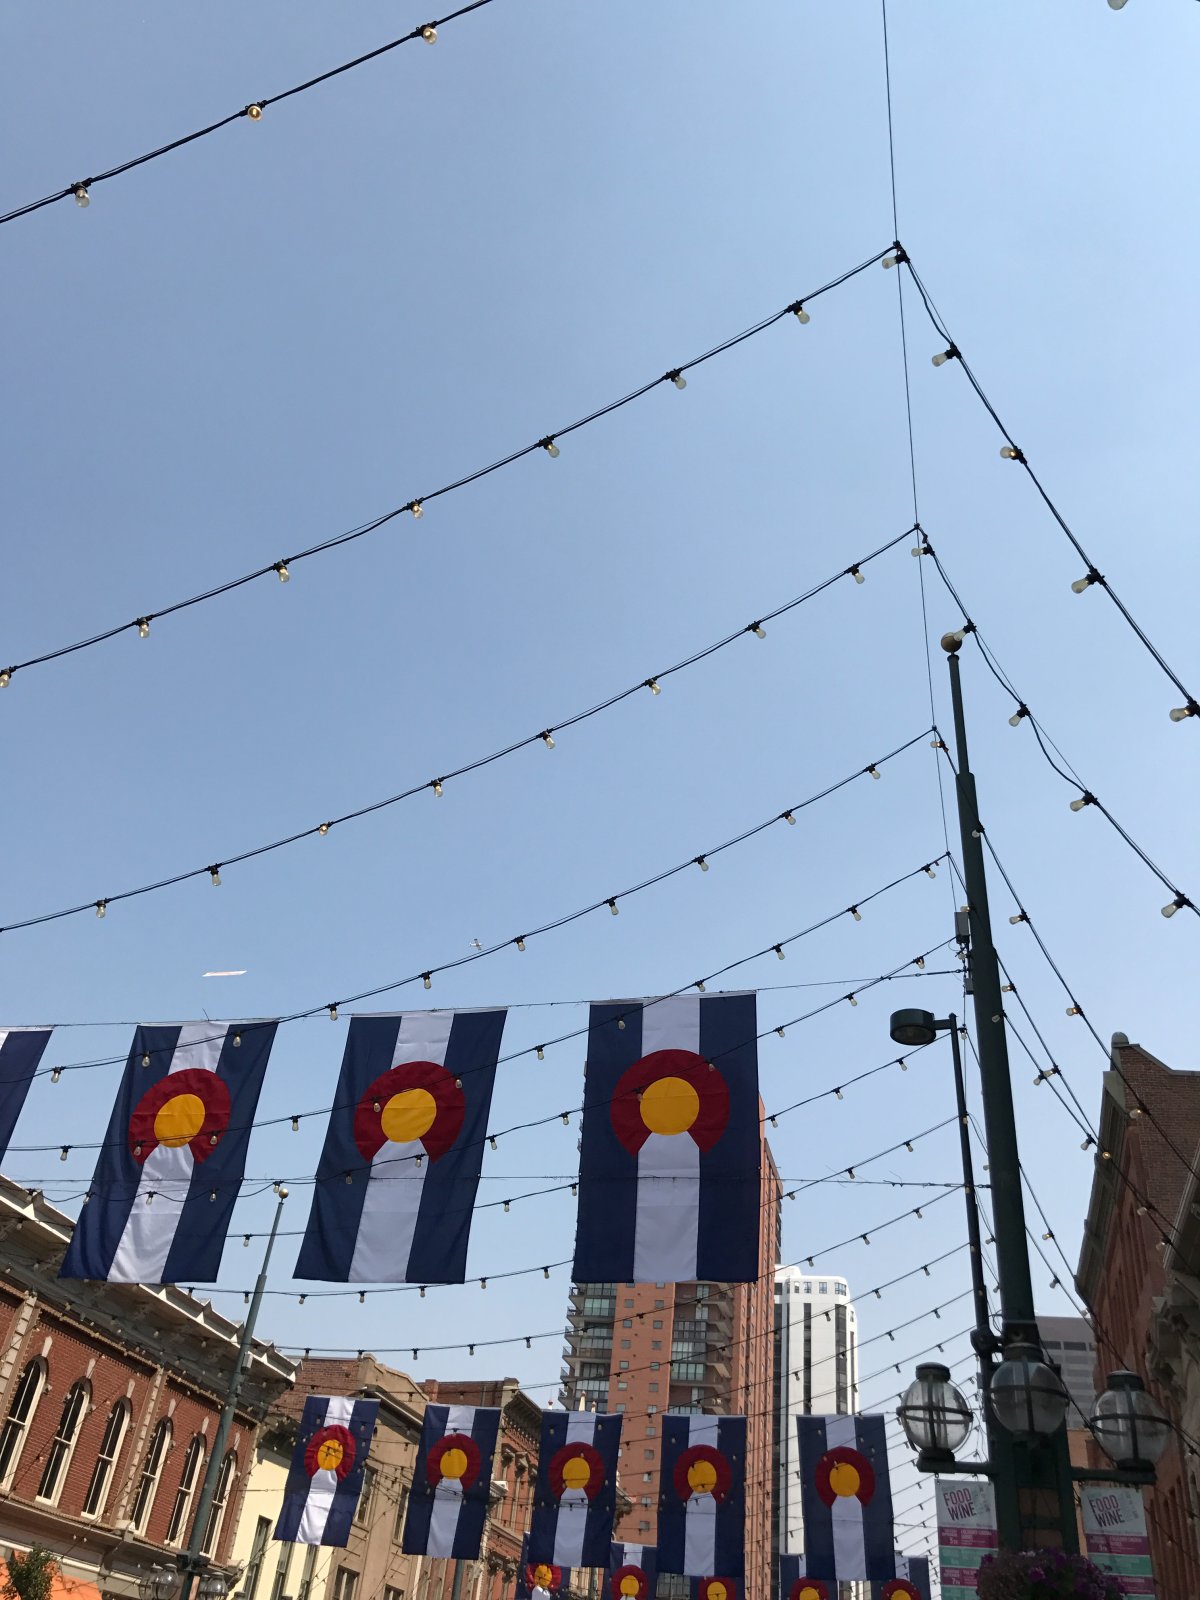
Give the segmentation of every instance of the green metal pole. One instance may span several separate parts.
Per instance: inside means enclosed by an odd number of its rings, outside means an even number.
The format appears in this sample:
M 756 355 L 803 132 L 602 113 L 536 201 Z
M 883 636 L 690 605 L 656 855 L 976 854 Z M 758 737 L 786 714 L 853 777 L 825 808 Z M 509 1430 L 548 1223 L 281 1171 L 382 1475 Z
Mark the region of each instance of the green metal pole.
M 234 1414 L 241 1389 L 272 1253 L 288 1191 L 281 1185 L 276 1185 L 277 1206 L 243 1331 L 228 1390 L 209 1458 L 186 1552 L 178 1557 L 182 1578 L 178 1600 L 189 1600 L 195 1580 L 208 1564 L 209 1559 L 201 1554 L 201 1546 L 205 1528 L 214 1498 Z

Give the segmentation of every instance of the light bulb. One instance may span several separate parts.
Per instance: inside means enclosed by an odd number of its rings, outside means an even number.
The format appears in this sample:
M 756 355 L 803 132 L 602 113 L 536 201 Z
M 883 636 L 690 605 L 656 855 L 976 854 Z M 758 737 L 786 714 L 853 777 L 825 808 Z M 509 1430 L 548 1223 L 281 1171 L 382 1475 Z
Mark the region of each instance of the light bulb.
M 675 387 L 679 390 L 684 390 L 687 386 L 687 381 L 682 372 L 677 370 L 668 374 Z
M 218 864 L 214 864 L 208 869 L 211 881 L 214 887 L 221 886 L 220 868 Z
M 1023 911 L 1010 915 L 1009 919 L 1010 925 L 1018 925 L 1028 920 L 1026 913 Z
M 540 737 L 546 748 L 551 750 L 555 748 L 555 742 L 549 730 L 545 730 L 541 733 Z
M 336 1003 L 330 1003 L 327 1008 L 330 1020 L 333 1021 L 338 1021 L 338 1009 Z
M 495 1136 L 489 1136 L 489 1143 L 490 1149 L 494 1152 L 499 1148 Z
M 656 678 L 651 678 L 645 681 L 645 686 L 651 690 L 652 694 L 659 695 L 661 692 L 661 687 Z
M 364 1291 L 360 1291 L 358 1297 L 360 1304 L 365 1304 L 366 1295 Z
M 761 640 L 766 638 L 766 630 L 761 621 L 750 624 L 748 631 L 754 632 L 754 635 Z
M 840 1087 L 836 1087 L 834 1092 L 835 1096 L 838 1100 L 842 1100 L 844 1098 L 842 1088 Z
M 432 987 L 432 980 L 431 973 L 427 972 L 422 974 L 423 985 L 426 990 L 430 990 Z
M 541 441 L 542 447 L 551 458 L 558 458 L 560 454 L 559 448 L 552 438 L 548 438 Z
M 1094 802 L 1094 798 L 1090 793 L 1085 791 L 1083 794 L 1077 797 L 1070 802 L 1070 809 L 1074 812 L 1078 813 Z
M 794 827 L 796 820 L 793 812 L 789 810 L 783 813 L 783 820 Z
M 543 1062 L 545 1058 L 544 1053 L 544 1046 L 539 1044 L 536 1048 L 536 1059 Z
M 932 548 L 927 541 L 923 540 L 921 544 L 911 548 L 910 554 L 915 557 L 919 557 L 932 554 Z
M 518 951 L 523 953 L 527 947 L 523 936 L 518 936 L 514 942 Z
M 922 869 L 927 876 L 932 879 L 936 878 L 936 871 L 933 864 L 926 864 Z
M 246 109 L 246 114 L 249 119 L 256 122 L 262 119 L 263 113 L 263 108 L 261 104 L 257 103 L 251 103 Z
M 777 944 L 773 947 L 778 959 L 781 961 L 785 959 L 785 952 L 781 944 Z
M 846 1170 L 846 1174 L 849 1179 L 854 1180 L 855 1178 L 855 1169 L 849 1166 Z
M 881 778 L 881 772 L 873 763 L 865 769 L 868 775 L 877 780 Z
M 705 993 L 706 991 L 704 980 L 696 980 L 695 985 L 699 993 Z
M 939 368 L 951 360 L 957 353 L 953 347 L 950 347 L 945 350 L 936 354 L 932 358 L 932 363 L 935 368 Z
M 777 1129 L 778 1125 L 777 1118 L 775 1115 L 771 1115 L 768 1119 L 772 1128 Z
M 1011 460 L 1015 461 L 1019 459 L 1019 452 L 1017 448 L 1009 444 L 1006 444 L 1000 448 L 1000 455 L 1002 459 Z
M 13 668 L 0 669 L 0 688 L 8 687 L 11 682 Z M 1173 718 L 1175 713 L 1172 713 Z
M 882 260 L 882 265 L 884 269 L 890 269 L 896 267 L 904 257 L 898 252 L 894 252 L 884 256 Z
M 807 325 L 811 320 L 810 315 L 801 302 L 796 305 L 792 308 L 798 322 L 802 325 Z
M 907 1153 L 914 1153 L 914 1147 L 911 1141 L 906 1141 L 904 1146 Z
M 1022 703 L 1008 720 L 1010 726 L 1015 728 L 1019 726 L 1022 720 L 1030 715 L 1027 707 Z
M 1198 713 L 1195 703 L 1189 701 L 1186 705 L 1172 709 L 1169 714 L 1171 722 L 1181 722 Z M 0 673 L 0 686 L 4 686 L 8 677 L 8 673 Z
M 1073 1004 L 1066 1008 L 1065 1014 L 1070 1017 L 1081 1015 L 1081 1010 L 1077 1005 Z
M 1115 11 L 1123 9 L 1126 2 L 1126 0 L 1108 0 L 1109 8 Z
M 73 189 L 73 194 L 76 204 L 81 208 L 86 208 L 90 203 L 90 197 L 86 185 L 81 183 L 75 185 Z
M 432 786 L 435 797 L 442 797 L 444 790 L 441 778 L 432 781 Z
M 561 1119 L 564 1126 L 570 1126 L 570 1117 L 568 1112 L 561 1113 Z
M 849 909 L 853 919 L 857 922 L 861 922 L 862 918 L 861 914 L 857 906 L 851 906 Z
M 865 576 L 856 564 L 847 569 L 849 575 L 853 577 L 856 583 L 862 585 L 865 581 Z
M 150 620 L 144 617 L 137 620 L 137 624 L 139 637 L 143 639 L 148 638 L 150 631 Z
M 420 500 L 415 500 L 410 503 L 409 508 L 414 519 L 420 519 L 424 514 L 423 504 Z
M 897 1063 L 901 1071 L 907 1072 L 908 1066 L 906 1059 L 902 1057 L 897 1059 Z
M 702 855 L 695 858 L 695 864 L 698 865 L 701 871 L 706 872 L 710 869 L 709 868 L 706 858 Z
M 275 564 L 274 569 L 276 571 L 280 581 L 285 583 L 289 581 L 290 577 L 290 573 L 286 562 L 281 560 Z
M 422 39 L 428 44 L 434 44 L 437 39 L 437 32 L 435 27 L 431 25 L 425 25 L 420 30 Z
M 1171 902 L 1161 908 L 1161 913 L 1164 918 L 1169 918 L 1174 916 L 1178 910 L 1182 908 L 1189 903 L 1184 895 L 1177 895 Z
M 331 824 L 328 822 L 323 822 L 317 830 L 320 836 L 326 836 L 330 829 Z
M 242 1037 L 240 1032 L 235 1032 L 233 1036 L 232 1043 L 235 1048 L 241 1047 Z
M 864 1244 L 869 1246 L 871 1242 L 868 1234 L 864 1233 L 861 1237 Z
M 846 997 L 850 1006 L 857 1006 L 858 1003 L 855 995 L 852 993 Z
M 607 902 L 611 915 L 615 917 L 619 915 L 619 907 L 615 898 L 610 898 Z
M 781 1039 L 785 1037 L 785 1027 L 781 1025 L 776 1027 L 775 1032 Z
M 63 1146 L 60 1153 L 60 1161 L 65 1163 L 68 1159 L 70 1147 L 68 1146 Z
M 107 900 L 102 899 L 95 902 L 96 910 L 96 916 L 99 918 L 104 918 L 106 914 L 107 904 Z
M 525 1340 L 525 1344 L 527 1349 L 532 1349 L 532 1341 L 530 1336 L 526 1336 Z

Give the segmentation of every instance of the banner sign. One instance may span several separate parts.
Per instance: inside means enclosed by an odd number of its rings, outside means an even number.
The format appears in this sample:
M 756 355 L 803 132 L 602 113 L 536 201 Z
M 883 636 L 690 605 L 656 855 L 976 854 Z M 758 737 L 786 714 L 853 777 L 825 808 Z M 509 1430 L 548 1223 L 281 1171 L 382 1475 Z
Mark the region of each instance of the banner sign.
M 1080 1484 L 1080 1494 L 1086 1551 L 1094 1565 L 1117 1578 L 1127 1596 L 1152 1597 L 1154 1592 L 1142 1490 L 1133 1486 L 1110 1484 Z
M 976 1600 L 980 1567 L 984 1556 L 999 1552 L 993 1485 L 983 1479 L 968 1481 L 935 1479 L 942 1600 Z

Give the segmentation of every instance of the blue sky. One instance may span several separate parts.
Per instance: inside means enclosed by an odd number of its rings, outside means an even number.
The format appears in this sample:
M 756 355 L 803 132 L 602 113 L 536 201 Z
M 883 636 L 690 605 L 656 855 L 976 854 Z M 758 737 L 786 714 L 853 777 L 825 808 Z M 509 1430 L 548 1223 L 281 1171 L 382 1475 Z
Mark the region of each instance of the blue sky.
M 4 229 L 10 395 L 0 480 L 7 539 L 0 656 L 17 661 L 315 542 L 528 442 L 714 344 L 888 245 L 893 237 L 878 5 L 770 6 L 736 16 L 709 0 L 594 5 L 500 0 L 477 15 L 161 161 Z M 198 865 L 424 780 L 561 718 L 766 612 L 907 528 L 913 520 L 894 274 L 874 268 L 779 327 L 585 431 L 348 548 L 84 654 L 20 675 L 6 693 L 5 922 Z M 558 740 L 322 839 L 140 901 L 3 938 L 5 1018 L 78 1024 L 51 1043 L 63 1063 L 125 1053 L 131 1020 L 274 1014 L 324 1002 L 514 935 L 708 847 L 878 758 L 931 723 L 918 568 L 906 543 L 785 620 Z M 1196 7 L 1185 0 L 960 6 L 905 0 L 891 14 L 900 234 L 980 380 L 1093 557 L 1183 676 L 1194 684 L 1196 321 Z M 906 293 L 920 518 L 1001 663 L 1090 786 L 1185 889 L 1197 894 L 1196 727 L 1166 718 L 1178 698 L 1100 592 L 1070 593 L 1081 566 L 954 367 L 929 365 L 941 344 Z M 438 981 L 439 1005 L 511 1004 L 507 1050 L 584 1023 L 583 999 L 666 991 L 839 909 L 945 849 L 934 754 L 924 742 L 869 781 L 632 903 Z M 94 17 L 77 3 L 5 13 L 5 206 L 52 190 L 393 37 L 425 18 L 372 0 L 352 8 L 216 5 Z M 1102 1037 L 1119 1028 L 1177 1068 L 1194 1067 L 1196 919 L 1159 917 L 1166 894 L 1092 810 L 1079 815 L 971 648 L 965 651 L 973 752 L 988 832 Z M 270 1301 L 261 1330 L 285 1346 L 427 1346 L 560 1327 L 567 1279 L 556 1276 L 356 1302 Z M 955 899 L 946 872 L 907 885 L 743 980 L 831 985 L 762 996 L 768 1026 L 948 938 Z M 787 1177 L 833 1172 L 948 1114 L 948 1063 L 933 1051 L 919 1065 L 784 1120 L 771 1140 Z M 763 1047 L 764 1099 L 782 1105 L 886 1059 L 892 1005 L 961 1005 L 952 976 L 889 984 Z M 1027 1170 L 1073 1262 L 1091 1174 L 1076 1131 L 1014 1046 L 1016 1095 Z M 1104 1063 L 993 882 L 999 946 L 1068 1080 L 1094 1112 Z M 570 1255 L 573 1211 L 562 1194 L 479 1215 L 470 1263 L 482 1275 Z M 264 1116 L 327 1105 L 345 1030 L 322 1019 L 281 1030 L 263 1098 Z M 106 1067 L 35 1085 L 16 1143 L 85 1142 L 107 1115 L 119 1071 Z M 786 1261 L 902 1211 L 907 1190 L 816 1188 L 785 1215 Z M 962 1238 L 957 1201 L 826 1264 L 861 1293 Z M 579 1101 L 579 1042 L 501 1071 L 492 1119 L 499 1128 Z M 556 1124 L 505 1141 L 485 1165 L 486 1194 L 573 1169 L 576 1133 Z M 557 1343 L 421 1357 L 415 1375 L 511 1372 L 551 1393 Z M 860 1307 L 865 1339 L 966 1286 L 954 1267 Z M 255 1137 L 251 1174 L 312 1173 L 320 1120 Z M 957 1164 L 951 1128 L 872 1174 L 952 1180 Z M 925 564 L 936 715 L 949 721 L 939 634 L 963 620 Z M 78 1194 L 92 1162 L 26 1153 L 7 1170 Z M 257 1258 L 233 1244 L 221 1286 L 240 1291 Z M 264 1226 L 262 1198 L 239 1208 L 237 1228 Z M 864 1389 L 878 1403 L 901 1385 L 894 1373 Z

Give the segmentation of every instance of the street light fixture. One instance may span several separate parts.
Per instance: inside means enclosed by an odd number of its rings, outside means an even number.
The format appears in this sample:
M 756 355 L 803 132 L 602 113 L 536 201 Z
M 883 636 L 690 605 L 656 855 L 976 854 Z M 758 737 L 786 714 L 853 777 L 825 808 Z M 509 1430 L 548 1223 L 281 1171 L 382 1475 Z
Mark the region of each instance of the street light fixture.
M 1171 1425 L 1154 1400 L 1146 1391 L 1141 1377 L 1134 1372 L 1122 1370 L 1109 1374 L 1107 1388 L 1097 1399 L 1095 1410 L 1089 1424 L 1097 1441 L 1118 1467 L 1136 1470 L 1154 1467 L 1165 1449 L 1171 1435 Z
M 897 1412 L 898 1419 L 909 1442 L 919 1454 L 924 1470 L 936 1470 L 938 1465 L 951 1462 L 969 1435 L 972 1424 L 971 1410 L 964 1395 L 950 1380 L 949 1368 L 936 1362 L 917 1366 L 915 1380 L 905 1392 Z
M 890 1020 L 890 1036 L 895 1043 L 911 1048 L 932 1044 L 938 1031 L 947 1027 L 947 1022 L 938 1023 L 931 1012 L 918 1009 L 904 1009 L 892 1013 Z
M 1058 1432 L 1064 1423 L 1069 1402 L 1069 1395 L 1058 1372 L 1046 1363 L 1038 1346 L 1032 1344 L 1014 1343 L 1005 1349 L 1004 1358 L 992 1373 L 989 1398 L 993 1413 L 999 1423 L 1013 1435 L 1029 1439 L 1048 1438 Z
M 200 1600 L 224 1600 L 229 1591 L 229 1583 L 222 1572 L 210 1569 L 201 1577 L 198 1588 Z
M 140 1600 L 172 1600 L 179 1587 L 179 1574 L 175 1570 L 155 1564 L 144 1577 L 140 1579 L 138 1585 Z

